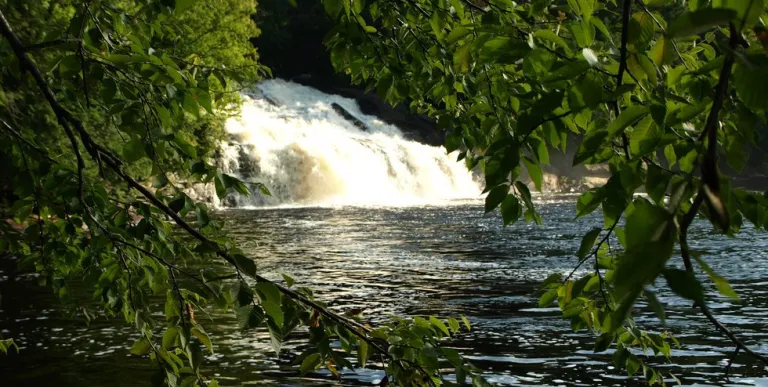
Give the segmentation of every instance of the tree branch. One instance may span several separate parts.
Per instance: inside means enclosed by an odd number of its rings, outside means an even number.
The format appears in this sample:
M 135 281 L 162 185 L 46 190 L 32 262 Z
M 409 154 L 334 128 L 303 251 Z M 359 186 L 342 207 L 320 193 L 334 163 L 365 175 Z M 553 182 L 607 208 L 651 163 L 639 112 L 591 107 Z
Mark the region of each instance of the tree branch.
M 597 253 L 603 244 L 607 242 L 615 228 L 618 224 L 621 218 L 620 215 L 608 229 L 606 234 L 598 243 L 591 253 L 586 256 L 580 260 L 576 267 L 575 266 L 563 282 L 565 282 L 570 279 L 579 267 L 590 258 L 593 256 L 597 257 Z
M 36 152 L 42 156 L 48 161 L 54 164 L 58 164 L 58 162 L 52 158 L 43 150 L 38 147 L 27 139 L 20 133 L 11 127 L 7 122 L 0 118 L 0 122 L 6 131 L 10 133 L 14 137 L 20 141 L 25 145 Z
M 731 35 L 729 44 L 731 51 L 727 52 L 716 88 L 713 104 L 705 125 L 702 135 L 707 137 L 707 152 L 701 167 L 704 184 L 699 191 L 689 210 L 684 216 L 680 225 L 680 241 L 682 258 L 687 272 L 694 273 L 690 257 L 690 253 L 687 242 L 687 232 L 701 205 L 705 199 L 710 200 L 707 189 L 711 188 L 716 194 L 719 187 L 719 179 L 717 171 L 717 132 L 719 125 L 719 113 L 722 108 L 727 94 L 729 81 L 734 61 L 732 51 L 736 49 L 739 43 L 738 33 L 732 24 L 730 30 Z M 704 302 L 698 304 L 701 311 L 713 325 L 739 348 L 751 356 L 768 365 L 768 358 L 751 350 L 742 340 L 716 319 Z
M 64 44 L 69 43 L 81 43 L 81 39 L 57 39 L 55 40 L 47 41 L 25 47 L 27 52 L 39 51 L 47 48 Z
M 55 114 L 60 124 L 70 140 L 78 161 L 81 204 L 85 205 L 82 194 L 83 190 L 83 179 L 82 175 L 85 165 L 72 129 L 77 131 L 85 149 L 94 160 L 101 158 L 106 165 L 131 188 L 136 190 L 144 196 L 149 202 L 168 216 L 181 228 L 200 242 L 210 244 L 217 247 L 217 255 L 226 261 L 239 271 L 234 259 L 216 243 L 210 240 L 184 220 L 151 192 L 122 170 L 122 161 L 100 145 L 94 142 L 79 120 L 60 104 L 39 70 L 35 64 L 28 56 L 25 48 L 11 28 L 0 10 L 0 32 L 9 42 L 22 67 L 27 69 L 32 75 L 38 87 Z M 372 329 L 328 310 L 306 296 L 282 285 L 257 274 L 253 277 L 258 281 L 270 283 L 274 285 L 286 296 L 301 303 L 310 308 L 315 310 L 323 316 L 346 328 L 360 339 L 366 342 L 386 357 L 391 358 L 391 355 L 366 333 Z M 426 377 L 431 376 L 423 368 L 417 367 Z
M 622 18 L 622 29 L 619 68 L 616 77 L 616 90 L 618 90 L 622 84 L 624 74 L 627 69 L 627 47 L 629 36 L 629 30 L 631 7 L 631 0 L 624 0 Z M 622 141 L 626 159 L 629 161 L 631 158 L 629 150 L 629 140 L 625 132 L 622 132 Z M 612 106 L 616 117 L 620 115 L 621 111 L 618 100 L 613 102 Z
M 646 14 L 648 14 L 663 33 L 666 34 L 666 30 L 659 20 L 655 16 L 652 12 L 648 9 L 643 0 L 636 0 L 639 6 L 643 9 Z M 686 69 L 690 71 L 691 69 L 687 63 L 683 58 L 674 39 L 668 39 L 671 43 L 674 50 Z

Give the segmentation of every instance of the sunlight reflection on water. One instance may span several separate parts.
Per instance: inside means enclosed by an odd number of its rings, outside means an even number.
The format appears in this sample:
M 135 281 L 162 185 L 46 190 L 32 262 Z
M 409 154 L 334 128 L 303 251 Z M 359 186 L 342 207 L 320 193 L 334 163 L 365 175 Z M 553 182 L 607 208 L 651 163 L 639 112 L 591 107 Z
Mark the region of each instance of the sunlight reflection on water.
M 537 309 L 537 283 L 554 271 L 568 272 L 574 265 L 581 236 L 591 227 L 602 225 L 602 218 L 595 215 L 574 221 L 574 196 L 539 198 L 543 227 L 522 223 L 502 228 L 498 213 L 483 215 L 480 202 L 461 202 L 449 206 L 286 208 L 224 211 L 218 215 L 229 220 L 230 235 L 257 261 L 260 271 L 270 278 L 280 278 L 280 271 L 290 274 L 301 284 L 312 288 L 337 311 L 359 306 L 366 308 L 364 315 L 374 323 L 392 314 L 465 314 L 474 324 L 473 331 L 452 344 L 488 373 L 493 382 L 509 385 L 635 385 L 611 367 L 610 350 L 596 355 L 590 350 L 595 338 L 584 332 L 572 333 L 567 321 L 559 320 L 556 308 Z M 39 307 L 51 301 L 47 289 L 37 289 L 16 298 L 3 289 L 5 310 L 0 314 L 0 326 L 4 335 L 15 337 L 26 347 L 23 357 L 14 356 L 0 362 L 0 372 L 11 381 L 76 386 L 128 386 L 153 371 L 149 363 L 127 354 L 127 337 L 136 337 L 131 327 L 100 321 L 88 327 L 49 309 L 40 314 Z M 691 246 L 702 253 L 716 272 L 730 279 L 741 296 L 740 306 L 712 293 L 711 309 L 726 323 L 742 334 L 756 351 L 768 353 L 768 331 L 764 332 L 768 307 L 766 239 L 746 225 L 740 241 L 714 235 L 706 223 L 696 223 L 691 232 Z M 289 341 L 279 357 L 274 356 L 265 332 L 239 332 L 231 316 L 214 313 L 215 323 L 208 330 L 215 338 L 217 354 L 208 358 L 207 369 L 228 384 L 307 385 L 372 385 L 383 376 L 379 370 L 348 371 L 343 382 L 336 381 L 326 372 L 300 379 L 290 360 L 302 349 L 300 340 Z M 667 329 L 680 333 L 684 348 L 673 351 L 673 364 L 651 360 L 690 385 L 719 385 L 723 383 L 723 362 L 732 356 L 733 348 L 686 301 L 670 295 L 659 297 L 668 307 Z M 745 356 L 738 356 L 731 371 L 731 385 L 768 385 L 765 370 Z M 635 312 L 638 323 L 653 329 L 663 329 L 645 305 L 639 303 Z M 19 304 L 8 309 L 8 297 Z M 25 289 L 33 285 L 20 281 Z

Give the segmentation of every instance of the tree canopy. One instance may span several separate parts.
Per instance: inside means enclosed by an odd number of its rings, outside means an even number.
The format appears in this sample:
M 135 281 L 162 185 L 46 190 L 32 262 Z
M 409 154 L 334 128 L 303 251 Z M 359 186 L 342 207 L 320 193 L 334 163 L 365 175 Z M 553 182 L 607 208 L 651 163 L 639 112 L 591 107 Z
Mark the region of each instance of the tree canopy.
M 687 229 L 698 216 L 709 220 L 715 230 L 736 237 L 746 220 L 758 229 L 768 228 L 767 195 L 734 187 L 723 168 L 739 171 L 766 122 L 767 36 L 764 0 L 531 0 L 322 0 L 335 25 L 326 40 L 334 66 L 393 104 L 403 103 L 434 118 L 446 134 L 446 149 L 485 177 L 485 212 L 499 208 L 505 225 L 520 221 L 542 223 L 528 187 L 518 179 L 524 168 L 539 190 L 550 150 L 578 146 L 573 164 L 609 164 L 612 175 L 605 185 L 581 194 L 576 205 L 577 218 L 601 210 L 604 220 L 584 236 L 578 251 L 579 265 L 569 275 L 553 274 L 542 286 L 541 307 L 556 303 L 573 328 L 595 332 L 595 351 L 615 347 L 614 362 L 631 376 L 641 371 L 649 384 L 664 384 L 664 375 L 646 364 L 634 348 L 668 357 L 677 340 L 666 332 L 645 332 L 628 313 L 639 299 L 645 299 L 663 322 L 666 312 L 650 284 L 665 283 L 671 291 L 689 300 L 740 350 L 768 363 L 711 314 L 701 272 L 723 296 L 738 298 L 726 279 L 711 270 L 706 257 L 688 247 Z M 67 0 L 36 2 L 0 0 L 0 79 L 0 145 L 5 163 L 2 210 L 0 249 L 9 251 L 68 304 L 91 298 L 99 307 L 81 310 L 85 319 L 121 316 L 142 334 L 130 349 L 159 366 L 155 385 L 218 386 L 201 366 L 204 352 L 215 348 L 194 310 L 216 307 L 233 311 L 242 329 L 267 329 L 276 353 L 287 336 L 298 329 L 309 331 L 309 348 L 295 359 L 302 373 L 325 367 L 336 376 L 343 368 L 365 367 L 373 357 L 385 364 L 386 379 L 396 385 L 487 385 L 480 370 L 442 342 L 471 327 L 466 319 L 428 317 L 397 318 L 377 328 L 332 312 L 288 276 L 277 282 L 263 277 L 255 263 L 227 237 L 205 204 L 194 202 L 177 184 L 180 177 L 213 185 L 219 198 L 231 192 L 247 195 L 250 187 L 233 176 L 218 172 L 209 159 L 220 137 L 222 121 L 237 103 L 237 92 L 269 74 L 248 42 L 259 33 L 251 18 L 255 5 L 252 1 L 139 0 L 74 2 Z M 89 294 L 77 294 L 70 283 L 83 280 Z M 0 341 L 0 350 L 7 351 L 13 344 L 12 338 Z M 578 145 L 567 140 L 570 133 L 582 136 Z M 621 248 L 609 249 L 611 237 L 619 240 Z M 151 302 L 154 295 L 165 296 L 165 303 Z M 580 267 L 592 268 L 584 275 L 575 275 Z
M 78 3 L 66 1 L 28 4 L 24 1 L 0 3 L 0 46 L 4 99 L 0 116 L 1 150 L 7 161 L 0 227 L 0 249 L 12 254 L 22 268 L 37 272 L 39 283 L 49 287 L 85 320 L 120 317 L 142 334 L 129 350 L 136 355 L 148 357 L 159 369 L 152 384 L 174 386 L 218 386 L 218 382 L 201 368 L 205 351 L 213 353 L 213 341 L 194 312 L 216 307 L 233 312 L 243 330 L 264 329 L 269 331 L 274 351 L 279 352 L 284 338 L 298 329 L 309 331 L 309 348 L 296 359 L 302 373 L 324 367 L 339 376 L 339 370 L 352 368 L 351 357 L 363 368 L 373 356 L 385 363 L 388 380 L 401 385 L 437 385 L 441 380 L 438 358 L 449 360 L 460 377 L 483 383 L 476 369 L 451 348 L 440 348 L 438 344 L 470 326 L 467 320 L 428 318 L 396 319 L 376 329 L 331 311 L 313 297 L 311 290 L 297 285 L 288 275 L 278 282 L 262 277 L 252 256 L 248 258 L 222 231 L 222 221 L 212 217 L 206 204 L 195 202 L 177 185 L 179 177 L 212 185 L 220 199 L 231 192 L 248 196 L 250 187 L 235 177 L 215 170 L 202 135 L 188 130 L 188 123 L 209 118 L 219 122 L 236 101 L 237 92 L 270 73 L 256 62 L 257 57 L 248 40 L 258 33 L 250 18 L 253 2 L 221 0 L 215 2 L 135 0 L 122 2 L 98 1 Z M 0 351 L 14 350 L 13 337 L 0 340 Z M 264 185 L 254 185 L 264 194 L 270 193 Z
M 767 195 L 734 187 L 722 166 L 740 172 L 766 123 L 767 38 L 765 5 L 762 0 L 616 0 L 520 1 L 500 0 L 362 1 L 324 0 L 326 12 L 339 22 L 326 39 L 334 66 L 392 103 L 406 103 L 415 111 L 433 116 L 446 132 L 446 150 L 457 150 L 469 169 L 479 168 L 485 177 L 485 211 L 500 209 L 505 225 L 521 220 L 542 223 L 527 186 L 518 179 L 524 168 L 539 190 L 550 150 L 579 146 L 572 164 L 609 164 L 611 175 L 606 184 L 581 194 L 576 204 L 577 219 L 600 209 L 604 220 L 584 236 L 578 251 L 579 264 L 594 268 L 584 276 L 554 274 L 544 283 L 540 306 L 557 304 L 574 329 L 587 329 L 597 333 L 596 352 L 615 345 L 614 362 L 631 376 L 641 370 L 649 383 L 663 383 L 663 376 L 629 350 L 638 348 L 669 357 L 675 339 L 666 334 L 644 332 L 629 315 L 637 299 L 644 298 L 663 322 L 665 312 L 650 284 L 666 283 L 672 292 L 691 300 L 736 347 L 768 365 L 768 359 L 748 348 L 737 336 L 717 321 L 708 309 L 704 283 L 695 276 L 694 263 L 723 296 L 739 298 L 725 279 L 710 269 L 706 257 L 688 248 L 687 229 L 697 216 L 709 219 L 716 231 L 735 237 L 746 220 L 759 230 L 766 229 Z M 608 243 L 614 234 L 623 248 L 611 251 Z M 580 144 L 568 143 L 569 133 L 581 136 Z

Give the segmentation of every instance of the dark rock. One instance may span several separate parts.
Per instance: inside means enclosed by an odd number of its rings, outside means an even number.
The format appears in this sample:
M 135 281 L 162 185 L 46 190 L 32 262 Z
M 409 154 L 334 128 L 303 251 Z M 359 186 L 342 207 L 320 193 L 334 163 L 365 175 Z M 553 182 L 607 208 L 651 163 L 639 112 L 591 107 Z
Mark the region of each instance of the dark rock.
M 303 74 L 290 80 L 306 86 L 315 88 L 325 93 L 338 95 L 355 100 L 364 114 L 375 116 L 387 123 L 398 127 L 408 139 L 432 146 L 443 146 L 444 137 L 436 127 L 434 121 L 423 115 L 411 113 L 402 103 L 393 107 L 381 99 L 378 95 L 348 86 L 330 84 L 325 80 L 320 80 L 308 74 Z
M 340 105 L 336 103 L 332 103 L 331 105 L 334 111 L 341 115 L 344 119 L 350 122 L 360 129 L 367 132 L 369 129 L 367 125 L 363 122 L 350 113 Z

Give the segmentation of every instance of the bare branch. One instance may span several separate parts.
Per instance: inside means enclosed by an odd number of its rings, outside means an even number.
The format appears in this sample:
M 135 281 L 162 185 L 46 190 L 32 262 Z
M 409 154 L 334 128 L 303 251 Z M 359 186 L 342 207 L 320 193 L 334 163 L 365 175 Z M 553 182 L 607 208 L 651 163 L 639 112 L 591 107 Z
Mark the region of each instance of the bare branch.
M 47 41 L 25 47 L 27 52 L 39 51 L 47 48 L 65 44 L 68 43 L 76 43 L 80 44 L 82 40 L 78 39 L 57 39 L 55 40 Z

